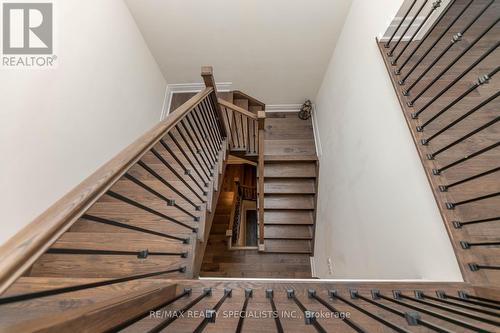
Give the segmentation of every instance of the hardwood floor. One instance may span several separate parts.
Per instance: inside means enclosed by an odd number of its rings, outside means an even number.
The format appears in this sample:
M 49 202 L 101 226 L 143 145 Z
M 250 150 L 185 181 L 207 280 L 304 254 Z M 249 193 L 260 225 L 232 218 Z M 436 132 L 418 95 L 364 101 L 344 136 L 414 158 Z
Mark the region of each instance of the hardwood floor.
M 250 166 L 234 165 L 229 165 L 226 170 L 226 175 L 223 185 L 223 189 L 216 210 L 211 232 L 204 257 L 200 276 L 207 277 L 276 278 L 311 278 L 309 254 L 278 253 L 263 253 L 256 250 L 228 250 L 226 232 L 229 222 L 234 193 L 234 178 L 239 178 L 244 185 L 255 186 L 255 171 L 249 172 Z
M 470 263 L 499 267 L 500 248 L 496 246 L 473 246 L 463 249 L 461 241 L 472 243 L 498 242 L 500 235 L 500 177 L 498 171 L 471 179 L 451 187 L 444 191 L 439 188 L 480 174 L 498 167 L 500 163 L 500 148 L 492 145 L 500 143 L 500 122 L 493 122 L 499 118 L 500 98 L 495 98 L 485 105 L 475 110 L 476 106 L 499 92 L 500 78 L 497 74 L 484 84 L 473 90 L 457 103 L 451 104 L 481 77 L 499 66 L 500 50 L 495 50 L 435 100 L 435 97 L 457 78 L 483 54 L 499 40 L 500 28 L 497 24 L 488 32 L 463 56 L 458 58 L 488 26 L 497 19 L 500 12 L 500 3 L 496 0 L 470 28 L 421 79 L 410 91 L 409 96 L 404 96 L 402 89 L 408 89 L 440 53 L 449 45 L 453 35 L 465 28 L 490 2 L 485 0 L 474 1 L 465 11 L 462 19 L 458 20 L 416 68 L 402 86 L 398 83 L 459 13 L 466 8 L 468 1 L 457 0 L 398 76 L 394 74 L 395 68 L 399 67 L 418 42 L 412 42 L 396 66 L 392 66 L 382 42 L 378 44 L 390 75 L 442 215 L 466 281 L 488 285 L 500 283 L 500 270 L 490 269 L 471 270 Z M 456 205 L 452 204 L 491 194 L 491 198 Z M 460 59 L 435 82 L 431 83 L 455 59 Z M 430 88 L 415 101 L 412 107 L 408 106 L 408 101 L 412 101 L 430 84 Z M 493 219 L 487 222 L 468 225 L 460 223 L 485 219 Z M 473 154 L 488 147 L 495 147 L 477 156 Z M 442 169 L 460 159 L 464 160 L 450 168 Z M 476 132 L 471 132 L 490 122 L 490 125 Z M 415 120 L 411 114 L 423 110 Z M 446 128 L 451 122 L 456 122 L 454 126 Z M 431 139 L 425 146 L 421 141 Z M 417 130 L 418 126 L 424 127 L 422 131 Z M 445 108 L 445 113 L 437 115 Z

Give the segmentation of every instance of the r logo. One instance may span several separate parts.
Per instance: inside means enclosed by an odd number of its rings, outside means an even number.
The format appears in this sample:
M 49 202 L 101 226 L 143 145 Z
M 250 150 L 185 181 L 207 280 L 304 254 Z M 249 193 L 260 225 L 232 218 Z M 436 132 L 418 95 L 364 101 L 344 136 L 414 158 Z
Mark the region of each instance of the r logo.
M 3 54 L 53 54 L 53 7 L 52 3 L 3 3 Z

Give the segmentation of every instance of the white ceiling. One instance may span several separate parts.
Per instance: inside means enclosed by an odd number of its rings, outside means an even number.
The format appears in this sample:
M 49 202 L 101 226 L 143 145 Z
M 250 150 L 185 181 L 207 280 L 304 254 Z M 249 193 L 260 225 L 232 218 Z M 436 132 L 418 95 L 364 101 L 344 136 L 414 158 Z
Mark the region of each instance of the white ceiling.
M 125 0 L 143 35 L 169 84 L 201 82 L 200 69 L 201 65 L 213 65 L 216 82 L 233 82 L 233 89 L 241 90 L 269 104 L 302 103 L 305 98 L 315 98 L 351 2 L 351 0 Z

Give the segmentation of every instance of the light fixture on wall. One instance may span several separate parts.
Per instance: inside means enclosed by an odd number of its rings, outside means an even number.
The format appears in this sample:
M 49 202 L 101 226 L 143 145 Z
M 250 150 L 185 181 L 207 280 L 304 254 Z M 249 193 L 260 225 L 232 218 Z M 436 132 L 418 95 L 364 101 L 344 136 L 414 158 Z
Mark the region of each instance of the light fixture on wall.
M 310 100 L 306 100 L 303 105 L 302 105 L 300 110 L 298 116 L 300 119 L 305 120 L 309 119 L 311 116 L 312 108 L 312 104 Z

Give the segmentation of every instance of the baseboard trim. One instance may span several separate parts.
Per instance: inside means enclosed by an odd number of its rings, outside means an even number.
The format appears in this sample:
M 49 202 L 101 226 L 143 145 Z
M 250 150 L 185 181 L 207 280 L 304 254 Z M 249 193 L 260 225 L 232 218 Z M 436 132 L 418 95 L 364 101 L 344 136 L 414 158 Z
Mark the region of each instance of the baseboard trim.
M 322 155 L 322 147 L 317 119 L 317 112 L 316 105 L 313 105 L 313 110 L 311 115 L 312 119 L 313 132 L 316 150 L 316 153 L 319 159 Z
M 311 274 L 312 278 L 316 278 L 317 277 L 316 272 L 315 262 L 315 258 L 311 256 L 310 258 Z
M 184 83 L 180 84 L 168 84 L 166 87 L 164 101 L 160 119 L 161 120 L 165 119 L 169 112 L 171 104 L 173 94 L 178 93 L 195 93 L 199 92 L 205 88 L 205 85 L 202 83 Z M 219 82 L 221 83 L 216 83 L 217 91 L 222 92 L 227 92 L 232 90 L 232 82 Z

